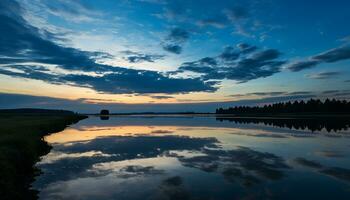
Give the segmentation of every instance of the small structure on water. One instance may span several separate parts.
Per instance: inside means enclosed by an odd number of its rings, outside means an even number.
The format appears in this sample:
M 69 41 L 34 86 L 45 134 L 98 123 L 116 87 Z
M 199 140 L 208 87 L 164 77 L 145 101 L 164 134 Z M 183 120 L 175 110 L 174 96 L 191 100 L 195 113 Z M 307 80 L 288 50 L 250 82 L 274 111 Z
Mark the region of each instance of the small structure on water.
M 109 110 L 104 110 L 106 109 L 100 111 L 100 115 L 109 115 Z

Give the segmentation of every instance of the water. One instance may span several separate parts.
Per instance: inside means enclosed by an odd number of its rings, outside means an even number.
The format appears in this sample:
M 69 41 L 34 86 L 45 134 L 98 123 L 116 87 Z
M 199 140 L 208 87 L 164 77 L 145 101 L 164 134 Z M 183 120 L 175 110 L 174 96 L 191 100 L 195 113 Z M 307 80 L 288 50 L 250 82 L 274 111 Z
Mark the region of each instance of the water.
M 103 119 L 91 117 L 76 124 L 61 132 L 50 135 L 45 138 L 54 148 L 37 164 L 43 173 L 38 177 L 32 187 L 40 191 L 40 199 L 85 199 L 89 200 L 104 199 L 132 200 L 137 199 L 216 199 L 220 200 L 231 199 L 350 199 L 350 132 L 346 129 L 350 125 L 338 119 L 336 124 L 328 121 L 282 120 L 217 119 L 213 117 L 162 116 L 158 117 L 126 116 Z

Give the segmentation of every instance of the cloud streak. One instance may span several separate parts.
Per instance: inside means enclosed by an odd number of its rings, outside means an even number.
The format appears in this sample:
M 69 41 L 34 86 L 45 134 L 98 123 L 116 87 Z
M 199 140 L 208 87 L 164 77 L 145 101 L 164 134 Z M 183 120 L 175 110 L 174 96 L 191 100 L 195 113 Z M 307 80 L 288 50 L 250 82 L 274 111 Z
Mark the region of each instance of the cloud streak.
M 350 46 L 348 45 L 344 45 L 339 47 L 338 47 L 324 52 L 317 55 L 311 57 L 307 60 L 295 62 L 288 66 L 287 68 L 293 72 L 297 72 L 306 69 L 312 68 L 320 64 L 327 63 L 332 63 L 344 60 L 346 60 L 350 59 Z

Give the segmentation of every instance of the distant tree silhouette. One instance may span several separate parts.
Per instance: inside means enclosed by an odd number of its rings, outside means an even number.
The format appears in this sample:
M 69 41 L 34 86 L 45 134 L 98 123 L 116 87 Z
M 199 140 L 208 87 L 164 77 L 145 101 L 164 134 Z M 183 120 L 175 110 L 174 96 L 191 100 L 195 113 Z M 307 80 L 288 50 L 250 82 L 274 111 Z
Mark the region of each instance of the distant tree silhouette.
M 255 114 L 266 113 L 270 114 L 277 113 L 350 113 L 350 102 L 343 100 L 344 101 L 339 100 L 331 99 L 333 100 L 327 99 L 323 102 L 320 100 L 311 99 L 305 102 L 303 100 L 299 101 L 289 102 L 291 101 L 272 104 L 261 106 L 251 106 L 253 107 L 246 106 L 242 106 L 230 107 L 225 109 L 221 108 L 216 109 L 216 114 Z
M 100 111 L 100 115 L 109 115 L 109 110 L 104 110 L 106 109 Z

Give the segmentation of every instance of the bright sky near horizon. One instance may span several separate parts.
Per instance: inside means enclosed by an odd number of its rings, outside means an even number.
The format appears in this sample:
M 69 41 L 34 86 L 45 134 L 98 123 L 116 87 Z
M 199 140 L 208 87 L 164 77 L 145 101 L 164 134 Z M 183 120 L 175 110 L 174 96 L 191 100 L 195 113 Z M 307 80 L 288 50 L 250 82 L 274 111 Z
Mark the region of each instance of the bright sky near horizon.
M 348 100 L 350 96 L 350 11 L 350 1 L 344 0 L 325 1 L 265 0 L 215 0 L 76 0 L 0 0 L 0 108 L 31 107 L 54 108 L 64 108 L 87 112 L 102 107 L 114 107 L 116 111 L 144 111 L 155 110 L 163 106 L 163 110 L 182 111 L 211 111 L 215 107 L 220 105 L 262 103 L 297 99 L 335 97 Z

